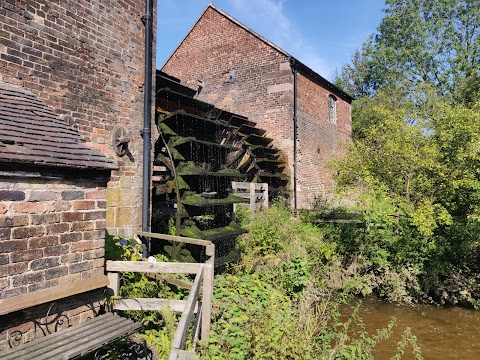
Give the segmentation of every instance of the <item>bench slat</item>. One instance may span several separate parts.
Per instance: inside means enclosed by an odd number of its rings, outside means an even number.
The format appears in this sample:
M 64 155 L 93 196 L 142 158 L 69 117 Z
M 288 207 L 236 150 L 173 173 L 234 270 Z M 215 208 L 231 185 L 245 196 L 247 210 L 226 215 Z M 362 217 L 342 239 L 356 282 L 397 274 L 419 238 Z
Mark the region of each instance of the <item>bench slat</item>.
M 105 275 L 95 277 L 77 281 L 48 288 L 0 300 L 0 315 L 4 315 L 13 312 L 56 300 L 103 287 L 109 284 L 108 279 Z
M 84 337 L 78 345 L 73 349 L 68 352 L 64 355 L 63 359 L 70 359 L 77 356 L 81 355 L 86 354 L 100 347 L 100 345 L 122 338 L 135 332 L 139 330 L 141 326 L 136 326 L 141 324 L 139 324 L 131 322 L 133 323 L 123 325 L 119 327 L 110 327 L 109 331 L 105 333 L 99 337 L 98 334 L 93 333 L 88 337 Z
M 23 356 L 28 353 L 33 351 L 38 346 L 37 342 L 42 342 L 42 347 L 47 348 L 51 343 L 55 344 L 60 336 L 64 337 L 63 332 L 68 330 L 70 328 L 66 328 L 61 330 L 42 338 L 38 338 L 34 340 L 24 344 L 22 344 L 18 347 L 11 349 L 7 349 L 5 356 L 0 350 L 0 358 L 3 360 L 12 359 L 16 356 Z M 71 327 L 81 331 L 85 327 L 90 327 L 94 326 L 98 323 L 105 321 L 109 321 L 110 316 L 111 317 L 115 315 L 111 313 L 106 313 L 106 314 L 96 317 L 80 324 Z M 60 335 L 61 331 L 63 333 Z
M 91 324 L 87 320 L 85 323 L 86 325 L 82 327 L 73 326 L 64 330 L 59 331 L 54 334 L 46 336 L 43 342 L 40 338 L 38 342 L 42 344 L 36 347 L 27 353 L 29 356 L 36 359 L 45 353 L 50 357 L 54 356 L 56 352 L 65 350 L 64 348 L 72 345 L 86 335 L 84 334 L 89 334 L 93 331 L 101 333 L 112 322 L 116 324 L 121 324 L 121 318 L 117 317 L 112 317 L 105 321 L 97 321 L 95 325 Z M 56 335 L 52 338 L 49 338 L 53 335 Z
M 131 320 L 109 313 L 108 313 L 86 321 L 86 322 L 61 330 L 55 333 L 23 345 L 18 348 L 8 350 L 6 353 L 0 353 L 1 360 L 20 359 L 33 359 L 37 360 L 56 359 L 69 359 L 76 356 L 83 355 L 100 347 L 104 344 L 121 338 L 129 335 L 139 330 L 142 325 Z
M 52 344 L 46 350 L 42 345 L 39 350 L 39 354 L 35 353 L 34 360 L 63 359 L 65 354 L 65 353 L 73 348 L 77 348 L 81 343 L 84 338 L 94 333 L 98 337 L 105 332 L 109 332 L 112 327 L 122 328 L 124 326 L 120 317 L 116 318 L 111 318 L 110 321 L 98 323 L 95 327 L 88 326 L 83 328 L 81 332 L 79 332 L 75 329 L 71 330 L 69 334 L 65 334 L 65 336 L 57 338 L 57 342 Z M 97 347 L 103 343 L 94 342 L 93 346 Z M 33 358 L 31 354 L 27 354 L 30 356 Z

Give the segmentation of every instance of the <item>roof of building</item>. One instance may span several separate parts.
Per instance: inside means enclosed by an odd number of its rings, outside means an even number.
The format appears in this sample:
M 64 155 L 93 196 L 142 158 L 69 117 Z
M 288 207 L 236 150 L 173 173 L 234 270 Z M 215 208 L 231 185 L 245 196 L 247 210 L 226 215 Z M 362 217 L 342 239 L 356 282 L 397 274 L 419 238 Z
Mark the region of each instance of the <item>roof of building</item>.
M 27 165 L 36 165 L 63 168 L 99 169 L 104 170 L 118 169 L 116 165 L 97 150 L 87 147 L 77 130 L 62 119 L 49 107 L 34 95 L 20 87 L 0 82 L 0 163 L 19 163 Z
M 330 82 L 313 70 L 291 55 L 281 48 L 248 27 L 219 8 L 213 4 L 211 2 L 201 15 L 197 21 L 192 27 L 184 38 L 166 61 L 164 65 L 165 65 L 180 47 L 181 45 L 195 27 L 196 25 L 208 10 L 208 9 L 212 9 L 218 13 L 231 21 L 235 24 L 251 34 L 280 53 L 289 58 L 291 63 L 297 70 L 299 72 L 330 91 L 346 101 L 351 102 L 354 98 Z

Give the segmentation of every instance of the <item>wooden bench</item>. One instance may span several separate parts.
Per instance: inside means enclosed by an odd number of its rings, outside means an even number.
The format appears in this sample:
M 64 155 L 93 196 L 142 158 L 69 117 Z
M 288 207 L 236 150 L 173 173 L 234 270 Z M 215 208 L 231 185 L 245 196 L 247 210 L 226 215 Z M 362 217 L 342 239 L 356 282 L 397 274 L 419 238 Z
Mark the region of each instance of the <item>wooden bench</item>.
M 83 356 L 101 348 L 105 345 L 134 333 L 140 330 L 142 325 L 112 313 L 107 313 L 89 320 L 27 343 L 17 348 L 10 349 L 5 352 L 0 352 L 0 356 L 1 360 L 22 359 L 48 360 L 53 359 L 72 359 Z
M 51 334 L 47 326 L 48 335 L 0 352 L 1 360 L 20 359 L 33 359 L 37 360 L 50 359 L 71 359 L 80 357 L 102 348 L 106 345 L 137 332 L 142 328 L 141 324 L 112 313 L 108 313 L 94 317 L 80 324 L 69 326 Z M 45 289 L 22 295 L 0 300 L 0 316 L 28 308 L 104 287 L 108 286 L 108 279 L 105 275 L 84 280 Z M 35 327 L 48 324 L 48 312 L 45 324 L 39 324 L 34 320 Z M 58 315 L 59 318 L 66 315 Z

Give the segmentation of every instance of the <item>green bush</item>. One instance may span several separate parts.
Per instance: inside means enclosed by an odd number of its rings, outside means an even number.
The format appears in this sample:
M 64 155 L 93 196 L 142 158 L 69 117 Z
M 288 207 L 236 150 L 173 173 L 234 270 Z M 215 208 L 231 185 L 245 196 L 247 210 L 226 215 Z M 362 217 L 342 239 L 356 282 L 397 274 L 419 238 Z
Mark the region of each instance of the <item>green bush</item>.
M 270 284 L 266 282 L 257 274 L 235 275 L 216 276 L 215 281 L 215 290 L 213 300 L 213 320 L 209 343 L 203 350 L 202 356 L 206 359 L 301 359 L 304 347 L 309 345 L 292 337 L 292 332 L 296 325 L 296 319 L 288 297 Z

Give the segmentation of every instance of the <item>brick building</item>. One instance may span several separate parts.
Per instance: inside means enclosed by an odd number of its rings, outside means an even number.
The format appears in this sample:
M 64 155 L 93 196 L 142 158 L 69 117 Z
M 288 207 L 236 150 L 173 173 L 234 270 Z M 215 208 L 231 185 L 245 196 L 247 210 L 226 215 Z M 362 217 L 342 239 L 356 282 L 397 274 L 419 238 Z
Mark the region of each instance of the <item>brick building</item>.
M 182 83 L 196 90 L 198 99 L 211 103 L 220 108 L 246 116 L 267 131 L 267 136 L 275 139 L 274 145 L 287 154 L 288 172 L 292 181 L 296 177 L 296 186 L 291 182 L 292 199 L 296 197 L 297 208 L 308 208 L 318 196 L 327 196 L 333 185 L 331 175 L 326 168 L 326 163 L 335 156 L 344 141 L 348 140 L 351 136 L 351 97 L 284 51 L 213 5 L 209 5 L 193 27 L 163 66 L 163 71 L 180 79 Z M 297 150 L 294 149 L 294 117 L 296 111 L 297 129 Z
M 145 1 L 113 0 L 107 2 L 100 0 L 0 0 L 0 301 L 69 283 L 74 283 L 103 274 L 105 234 L 131 236 L 141 226 L 142 170 L 145 45 L 145 28 L 141 18 L 145 13 Z M 25 332 L 29 329 L 24 320 L 46 315 L 42 306 L 0 316 L 0 348 L 5 347 L 14 329 Z M 66 300 L 65 304 L 76 323 L 92 314 L 83 312 L 92 302 L 103 298 L 103 292 L 99 291 Z M 121 147 L 117 154 L 112 143 L 116 129 L 129 140 L 127 148 Z

